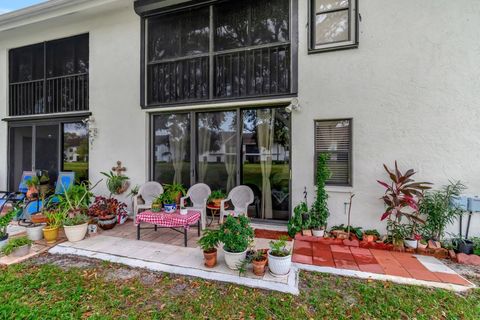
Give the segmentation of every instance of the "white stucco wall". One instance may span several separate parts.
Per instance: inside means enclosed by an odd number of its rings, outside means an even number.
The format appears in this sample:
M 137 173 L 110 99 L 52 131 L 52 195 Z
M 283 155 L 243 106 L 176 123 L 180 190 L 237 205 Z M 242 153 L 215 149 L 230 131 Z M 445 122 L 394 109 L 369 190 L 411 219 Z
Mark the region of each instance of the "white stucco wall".
M 311 198 L 314 194 L 313 177 L 313 119 L 353 118 L 353 188 L 330 188 L 330 225 L 346 222 L 344 205 L 351 193 L 355 193 L 352 211 L 352 223 L 366 228 L 375 227 L 383 230 L 385 224 L 379 220 L 383 207 L 380 197 L 384 191 L 374 180 L 387 178 L 381 164 L 392 166 L 397 159 L 402 169 L 415 168 L 418 172 L 416 179 L 433 182 L 437 186 L 447 183 L 449 179 L 460 179 L 467 185 L 471 194 L 480 194 L 480 147 L 480 130 L 477 123 L 480 118 L 480 92 L 480 2 L 476 0 L 405 0 L 401 1 L 361 0 L 360 47 L 355 49 L 307 55 L 307 0 L 299 0 L 299 100 L 303 110 L 292 113 L 293 183 L 293 206 L 302 199 L 303 186 L 307 186 Z M 7 97 L 7 49 L 86 32 L 90 32 L 90 109 L 95 119 L 98 134 L 90 151 L 90 177 L 93 183 L 102 178 L 98 172 L 108 170 L 120 159 L 127 168 L 127 175 L 132 178 L 132 184 L 141 183 L 147 179 L 147 146 L 148 114 L 139 108 L 140 23 L 132 8 L 131 1 L 119 0 L 123 5 L 112 11 L 94 11 L 74 14 L 0 33 L 0 118 L 6 117 Z M 0 121 L 0 189 L 5 188 L 7 167 L 6 150 L 6 124 Z M 480 235 L 480 213 L 473 220 L 473 232 Z M 96 193 L 107 193 L 102 182 Z
M 355 194 L 352 210 L 352 223 L 358 226 L 384 228 L 385 223 L 379 222 L 383 207 L 380 200 L 383 190 L 375 179 L 387 179 L 381 164 L 392 167 L 395 159 L 404 170 L 413 168 L 419 173 L 414 177 L 419 181 L 431 181 L 437 187 L 447 183 L 449 179 L 462 180 L 473 194 L 480 194 L 480 125 L 480 31 L 480 2 L 473 0 L 452 1 L 446 0 L 417 1 L 413 0 L 396 1 L 366 0 L 360 2 L 360 44 L 358 49 L 307 55 L 307 31 L 305 25 L 307 14 L 307 1 L 300 1 L 299 64 L 299 101 L 303 108 L 293 116 L 293 193 L 295 202 L 301 201 L 303 186 L 307 185 L 313 197 L 312 171 L 313 151 L 313 119 L 353 118 L 353 188 L 330 193 L 331 224 L 346 223 L 347 218 L 344 212 L 344 202 L 348 201 L 351 192 Z M 480 234 L 480 213 L 472 222 L 474 233 Z M 458 233 L 457 226 L 450 230 Z

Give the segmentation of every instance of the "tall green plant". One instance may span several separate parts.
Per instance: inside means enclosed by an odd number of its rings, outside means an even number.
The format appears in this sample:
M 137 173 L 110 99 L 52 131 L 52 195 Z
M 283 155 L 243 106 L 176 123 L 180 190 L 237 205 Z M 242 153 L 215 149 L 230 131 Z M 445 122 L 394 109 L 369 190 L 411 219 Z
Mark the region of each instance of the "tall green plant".
M 424 235 L 435 240 L 441 240 L 444 236 L 446 227 L 454 222 L 456 218 L 457 218 L 463 214 L 463 209 L 451 205 L 453 198 L 459 196 L 466 188 L 464 184 L 459 181 L 453 182 L 451 180 L 449 184 L 444 186 L 439 190 L 426 193 L 419 204 L 419 211 L 422 216 L 426 217 L 425 221 L 425 225 L 422 230 Z
M 327 202 L 328 198 L 328 195 L 325 189 L 326 182 L 330 177 L 331 173 L 327 165 L 329 158 L 329 154 L 320 154 L 317 160 L 316 185 L 316 196 L 315 200 L 312 205 L 310 212 L 310 227 L 315 229 L 325 227 L 329 216 L 330 215 Z
M 304 221 L 303 216 L 303 214 L 308 212 L 308 208 L 307 204 L 304 200 L 294 208 L 294 212 L 293 216 L 289 219 L 287 226 L 289 236 L 293 238 L 297 233 L 303 231 L 304 227 L 308 227 L 308 225 L 306 225 L 307 221 Z

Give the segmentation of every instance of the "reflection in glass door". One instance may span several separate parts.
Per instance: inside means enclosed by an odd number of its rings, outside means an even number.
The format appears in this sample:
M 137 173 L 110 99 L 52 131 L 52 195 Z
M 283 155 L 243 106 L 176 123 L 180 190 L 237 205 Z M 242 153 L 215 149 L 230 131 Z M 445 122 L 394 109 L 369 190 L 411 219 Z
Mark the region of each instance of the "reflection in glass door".
M 13 190 L 17 191 L 19 186 L 23 171 L 32 171 L 32 126 L 27 126 L 25 127 L 10 127 L 9 158 L 10 156 L 9 163 L 9 190 Z
M 220 190 L 229 192 L 232 188 L 236 186 L 237 174 L 237 111 L 226 111 L 224 112 L 217 112 L 201 113 L 197 114 L 197 181 L 209 185 L 212 190 Z
M 63 152 L 62 171 L 70 172 L 71 171 L 75 172 L 76 180 L 79 182 L 87 181 L 88 177 L 89 142 L 88 129 L 86 124 L 82 122 L 76 122 L 72 123 L 63 123 Z
M 179 183 L 187 187 L 190 186 L 190 167 L 191 163 L 190 158 L 190 113 L 176 113 L 172 114 L 161 114 L 153 117 L 153 137 L 154 141 L 153 160 L 153 172 L 154 180 L 163 184 Z
M 242 159 L 242 183 L 251 187 L 259 201 L 259 205 L 255 207 L 255 212 L 249 212 L 250 216 L 261 219 L 288 220 L 290 204 L 290 189 L 289 185 L 290 171 L 289 155 L 290 145 L 290 125 L 289 114 L 282 108 L 257 109 L 243 110 Z
M 57 181 L 59 161 L 59 127 L 57 123 L 56 125 L 40 125 L 35 127 L 35 165 L 34 169 L 48 172 L 50 179 L 50 184 L 53 185 Z

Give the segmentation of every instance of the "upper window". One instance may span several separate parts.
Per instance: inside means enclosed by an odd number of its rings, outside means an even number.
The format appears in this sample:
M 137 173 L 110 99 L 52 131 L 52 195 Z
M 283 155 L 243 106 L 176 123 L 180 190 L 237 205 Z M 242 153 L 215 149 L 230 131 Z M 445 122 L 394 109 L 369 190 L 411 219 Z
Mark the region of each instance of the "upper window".
M 88 79 L 89 57 L 89 36 L 86 34 L 9 50 L 9 116 L 29 115 L 88 110 Z
M 352 185 L 351 169 L 352 167 L 352 119 L 341 119 L 339 120 L 321 120 L 315 121 L 315 159 L 318 159 L 318 156 L 323 153 L 329 155 L 328 166 L 332 175 L 326 182 L 327 185 L 350 186 Z M 315 162 L 315 173 L 316 171 L 316 161 Z
M 354 48 L 358 46 L 358 14 L 357 10 L 358 6 L 358 0 L 311 0 L 310 11 L 311 11 L 310 24 L 311 33 L 310 46 L 310 52 L 326 51 L 338 49 Z
M 235 1 L 229 0 L 207 6 L 191 8 L 169 13 L 148 17 L 146 23 L 146 58 L 147 62 L 145 67 L 146 105 L 151 106 L 191 101 L 201 101 L 232 98 L 277 95 L 290 93 L 291 72 L 290 27 L 290 0 L 267 0 L 259 1 L 251 0 Z

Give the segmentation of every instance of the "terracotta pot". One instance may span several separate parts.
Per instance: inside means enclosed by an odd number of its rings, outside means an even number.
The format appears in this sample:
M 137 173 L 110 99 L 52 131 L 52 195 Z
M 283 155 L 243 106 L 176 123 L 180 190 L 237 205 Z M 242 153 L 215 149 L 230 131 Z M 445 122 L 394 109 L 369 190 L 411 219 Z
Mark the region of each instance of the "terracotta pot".
M 57 227 L 53 228 L 49 227 L 44 227 L 43 230 L 44 237 L 46 241 L 48 244 L 52 244 L 56 242 L 58 237 L 58 232 L 59 228 Z
M 374 235 L 364 235 L 364 240 L 366 240 L 368 242 L 375 242 L 376 240 L 376 236 Z
M 98 226 L 104 230 L 109 230 L 114 228 L 117 222 L 117 217 L 113 215 L 109 216 L 107 216 L 105 217 L 99 218 L 97 222 Z
M 33 224 L 37 224 L 46 223 L 48 222 L 48 220 L 43 214 L 39 213 L 40 214 L 36 214 L 32 215 L 30 219 Z
M 217 249 L 213 249 L 215 250 L 211 252 L 203 252 L 205 260 L 205 263 L 204 263 L 206 267 L 211 268 L 215 267 L 217 263 Z
M 265 268 L 267 261 L 266 257 L 265 259 L 264 259 L 260 261 L 254 260 L 252 261 L 253 267 L 253 273 L 258 276 L 263 276 L 265 272 Z
M 224 199 L 214 199 L 212 200 L 211 201 L 211 205 L 212 203 L 214 207 L 220 207 L 221 205 L 221 201 Z

